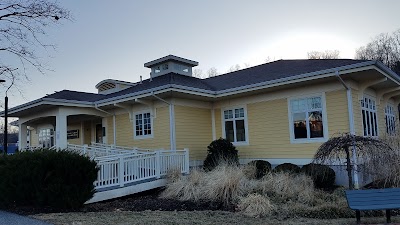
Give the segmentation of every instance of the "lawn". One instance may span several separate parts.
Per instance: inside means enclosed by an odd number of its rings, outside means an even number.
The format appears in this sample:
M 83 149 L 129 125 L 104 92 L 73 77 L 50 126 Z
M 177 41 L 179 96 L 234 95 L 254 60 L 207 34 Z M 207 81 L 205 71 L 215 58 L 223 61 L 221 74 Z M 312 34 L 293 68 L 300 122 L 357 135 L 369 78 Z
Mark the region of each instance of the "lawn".
M 32 215 L 31 217 L 46 221 L 57 225 L 66 224 L 83 225 L 112 224 L 116 224 L 120 225 L 124 224 L 137 225 L 149 224 L 156 225 L 180 225 L 184 224 L 191 225 L 195 225 L 199 224 L 204 225 L 231 225 L 239 224 L 242 225 L 295 225 L 299 224 L 312 225 L 321 225 L 319 224 L 331 225 L 356 224 L 356 218 L 338 219 L 326 219 L 294 218 L 279 220 L 271 218 L 253 218 L 244 216 L 238 213 L 222 211 L 144 211 L 140 212 L 124 211 L 115 211 L 113 212 L 90 212 L 84 213 L 80 212 L 72 213 L 60 213 L 40 214 Z M 374 218 L 362 218 L 362 224 L 384 224 L 385 220 L 385 217 L 376 217 Z M 392 223 L 400 223 L 400 217 L 392 217 Z

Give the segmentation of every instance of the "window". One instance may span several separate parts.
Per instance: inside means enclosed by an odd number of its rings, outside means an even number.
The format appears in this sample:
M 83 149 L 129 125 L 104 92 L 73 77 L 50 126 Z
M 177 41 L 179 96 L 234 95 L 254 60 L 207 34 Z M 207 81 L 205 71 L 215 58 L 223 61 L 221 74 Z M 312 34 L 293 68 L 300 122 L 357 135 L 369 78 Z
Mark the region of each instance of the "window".
M 376 111 L 376 105 L 375 100 L 369 97 L 364 97 L 361 101 L 362 115 L 363 131 L 363 135 L 366 136 L 371 136 L 373 137 L 378 136 L 377 116 Z
M 394 108 L 393 106 L 388 104 L 385 108 L 385 119 L 386 129 L 386 133 L 390 135 L 394 135 L 396 131 L 396 126 L 395 121 L 396 121 L 395 117 L 395 113 Z
M 135 115 L 135 128 L 134 133 L 135 131 L 135 137 L 148 137 L 152 136 L 152 123 L 151 114 L 148 112 L 144 112 L 146 113 L 140 113 Z
M 49 148 L 53 146 L 54 146 L 54 132 L 52 128 L 47 128 L 45 129 L 40 129 L 39 134 L 39 146 L 40 146 L 44 148 Z
M 290 100 L 291 120 L 291 139 L 297 142 L 302 141 L 319 140 L 325 137 L 326 135 L 324 131 L 326 119 L 324 118 L 322 96 L 314 96 L 316 97 L 300 98 Z
M 246 136 L 245 113 L 245 109 L 243 108 L 233 108 L 235 109 L 231 109 L 225 110 L 223 112 L 224 124 L 225 134 L 225 138 L 231 142 L 240 143 L 245 143 L 247 140 Z

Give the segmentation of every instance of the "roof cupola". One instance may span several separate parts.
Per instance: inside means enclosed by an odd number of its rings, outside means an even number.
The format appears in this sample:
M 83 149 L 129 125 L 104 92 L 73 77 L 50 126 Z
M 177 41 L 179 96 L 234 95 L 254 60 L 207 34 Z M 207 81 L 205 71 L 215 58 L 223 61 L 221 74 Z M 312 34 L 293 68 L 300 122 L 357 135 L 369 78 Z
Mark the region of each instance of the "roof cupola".
M 146 63 L 145 62 L 144 66 L 151 69 L 151 73 L 150 74 L 151 78 L 152 78 L 166 74 L 171 73 L 173 73 L 188 76 L 192 76 L 192 67 L 198 66 L 198 62 L 179 57 L 173 55 L 169 55 Z

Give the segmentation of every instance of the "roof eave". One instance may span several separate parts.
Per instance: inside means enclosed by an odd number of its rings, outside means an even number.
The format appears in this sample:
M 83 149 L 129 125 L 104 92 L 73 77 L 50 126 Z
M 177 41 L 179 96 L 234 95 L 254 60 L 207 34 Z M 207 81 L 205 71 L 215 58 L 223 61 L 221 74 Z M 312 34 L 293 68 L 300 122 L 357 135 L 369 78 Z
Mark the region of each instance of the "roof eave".
M 9 115 L 16 113 L 35 107 L 42 105 L 68 105 L 72 106 L 89 107 L 94 107 L 94 103 L 86 101 L 68 100 L 61 99 L 47 98 L 41 98 L 36 100 L 14 107 L 9 109 L 8 112 Z M 5 112 L 3 111 L 1 112 L 0 113 L 0 117 L 4 117 L 5 116 Z
M 227 96 L 239 93 L 267 88 L 284 85 L 300 82 L 308 80 L 320 79 L 322 78 L 334 76 L 336 71 L 340 71 L 354 69 L 367 66 L 375 64 L 373 60 L 344 66 L 343 66 L 322 70 L 314 72 L 307 73 L 274 80 L 247 85 L 234 88 L 227 89 L 216 92 L 217 97 Z

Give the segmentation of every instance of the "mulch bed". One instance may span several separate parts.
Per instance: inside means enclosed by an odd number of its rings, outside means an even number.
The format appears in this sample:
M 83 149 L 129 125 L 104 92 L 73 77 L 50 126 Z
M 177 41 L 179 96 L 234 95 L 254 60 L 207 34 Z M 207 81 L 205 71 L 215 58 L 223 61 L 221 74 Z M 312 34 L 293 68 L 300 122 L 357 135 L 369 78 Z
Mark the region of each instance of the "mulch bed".
M 12 207 L 5 210 L 22 215 L 30 215 L 42 213 L 79 212 L 91 212 L 114 211 L 143 211 L 148 210 L 171 211 L 193 211 L 214 210 L 235 211 L 235 206 L 231 205 L 226 206 L 222 203 L 210 202 L 201 202 L 181 201 L 170 199 L 159 198 L 159 195 L 163 189 L 156 189 L 148 191 L 116 199 L 86 205 L 82 208 L 77 210 L 63 210 L 46 207 L 35 207 L 31 206 L 23 207 Z

